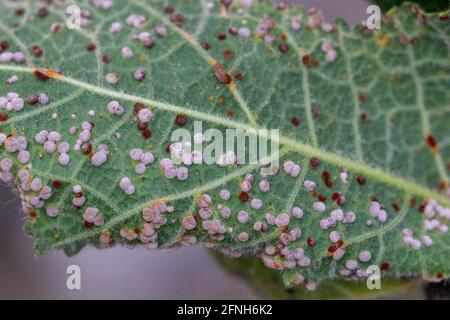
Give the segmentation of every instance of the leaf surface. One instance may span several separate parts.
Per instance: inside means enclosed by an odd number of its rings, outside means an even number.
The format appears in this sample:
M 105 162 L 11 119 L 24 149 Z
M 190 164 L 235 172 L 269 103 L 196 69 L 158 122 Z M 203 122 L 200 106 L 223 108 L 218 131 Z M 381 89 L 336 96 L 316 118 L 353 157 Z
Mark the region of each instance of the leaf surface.
M 424 275 L 430 277 L 448 276 L 450 269 L 447 225 L 450 205 L 448 183 L 450 155 L 450 102 L 449 23 L 443 17 L 427 16 L 416 7 L 406 5 L 391 12 L 383 21 L 381 30 L 370 31 L 360 26 L 353 30 L 342 20 L 335 21 L 332 33 L 311 27 L 312 14 L 300 8 L 277 10 L 271 5 L 258 3 L 246 9 L 235 3 L 227 10 L 217 2 L 211 9 L 205 1 L 170 1 L 170 9 L 165 1 L 115 1 L 109 10 L 92 5 L 101 1 L 76 1 L 83 11 L 82 23 L 88 25 L 77 31 L 65 26 L 67 5 L 52 4 L 44 10 L 39 2 L 16 3 L 3 0 L 0 5 L 4 18 L 0 24 L 0 40 L 9 42 L 8 51 L 25 53 L 26 63 L 0 63 L 1 96 L 16 91 L 26 102 L 22 111 L 2 111 L 1 132 L 9 137 L 26 137 L 31 158 L 28 164 L 19 164 L 17 152 L 7 152 L 6 142 L 0 148 L 0 158 L 13 160 L 14 185 L 21 195 L 27 219 L 26 232 L 36 238 L 36 253 L 40 255 L 53 250 L 63 249 L 69 254 L 75 254 L 88 243 L 101 247 L 118 243 L 133 246 L 145 242 L 148 247 L 170 248 L 197 243 L 218 248 L 232 255 L 251 254 L 261 256 L 268 267 L 284 270 L 283 278 L 288 285 L 301 275 L 311 281 L 337 277 L 362 278 L 368 265 L 380 265 L 388 276 Z M 280 129 L 279 173 L 265 177 L 258 170 L 266 164 L 188 165 L 189 177 L 184 181 L 166 178 L 159 164 L 163 158 L 170 158 L 171 133 L 181 126 L 193 133 L 194 121 L 201 121 L 204 129 Z M 50 153 L 34 139 L 41 130 L 56 131 L 70 146 L 68 166 L 60 165 L 58 152 Z M 154 207 L 162 202 L 174 210 L 163 214 L 161 225 L 149 223 L 156 235 L 143 239 L 143 210 Z M 155 161 L 140 175 L 134 171 L 138 162 L 131 159 L 129 153 L 135 147 L 154 154 Z M 336 209 L 356 214 L 354 223 L 334 222 L 325 230 L 322 222 Z M 149 108 L 154 114 L 145 131 L 137 127 L 136 102 Z M 204 193 L 211 197 L 211 216 L 206 224 L 199 215 L 199 200 Z M 83 122 L 92 122 L 91 139 L 79 150 L 75 150 Z M 29 186 L 37 177 L 53 191 L 48 199 L 42 199 L 42 191 L 29 191 Z M 87 208 L 97 208 L 105 224 L 93 225 L 83 217 Z M 108 147 L 109 153 L 103 165 L 94 167 L 92 157 L 103 145 Z M 241 186 L 247 173 L 254 175 L 248 202 L 243 200 Z M 300 175 L 293 177 L 286 173 L 282 166 L 290 159 L 301 167 Z M 26 98 L 39 93 L 47 93 L 50 103 L 30 105 Z M 256 33 L 264 18 L 274 23 L 265 40 Z M 136 190 L 130 197 L 118 185 L 123 177 L 128 177 Z M 155 45 L 149 49 L 135 37 L 142 32 L 150 32 Z M 370 210 L 375 200 L 387 213 L 386 219 L 372 216 Z M 120 116 L 108 112 L 107 105 L 115 99 L 125 110 Z M 135 29 L 126 23 L 131 15 L 144 15 L 143 24 Z M 336 54 L 335 61 L 328 62 L 323 47 L 327 40 Z M 230 34 L 230 27 L 245 28 L 252 32 L 249 37 Z M 194 217 L 196 224 L 195 230 L 185 230 L 182 221 Z M 146 71 L 143 81 L 135 81 L 134 74 L 139 67 Z M 263 179 L 270 183 L 270 192 L 263 193 L 258 186 Z M 236 217 L 241 210 L 249 214 L 248 222 L 240 223 Z M 338 231 L 341 240 L 336 244 L 330 241 L 330 231 Z M 249 205 L 252 199 L 262 199 L 262 207 L 256 210 Z M 232 198 L 223 201 L 218 194 L 224 189 L 229 190 Z M 220 77 L 214 70 L 219 62 L 228 75 Z M 20 168 L 30 173 L 25 184 L 18 175 Z M 303 209 L 303 218 L 295 218 L 291 212 L 296 207 Z M 110 33 L 114 21 L 123 24 L 120 32 Z M 106 79 L 111 72 L 118 76 L 118 83 L 110 84 Z M 231 208 L 231 217 L 226 219 L 220 214 L 223 207 Z M 289 226 L 283 226 L 281 213 L 290 213 Z M 305 188 L 305 180 L 317 183 L 314 192 Z M 45 214 L 49 207 L 59 209 L 56 218 Z M 123 47 L 129 47 L 134 54 L 127 59 L 123 56 Z M 313 209 L 319 202 L 324 203 L 327 209 L 321 213 Z M 20 81 L 10 85 L 2 84 L 16 74 Z M 85 197 L 85 203 L 75 208 L 73 200 Z M 278 227 L 266 219 L 267 215 L 278 218 Z M 358 262 L 354 270 L 349 270 L 348 259 Z M 263 223 L 263 231 L 253 230 L 257 221 Z M 301 236 L 291 239 L 296 228 L 301 228 Z M 360 259 L 361 252 L 370 252 L 370 259 Z M 157 35 L 157 28 L 168 33 L 162 37 Z M 298 31 L 294 25 L 297 18 L 302 26 Z M 75 134 L 68 133 L 72 126 L 78 130 Z

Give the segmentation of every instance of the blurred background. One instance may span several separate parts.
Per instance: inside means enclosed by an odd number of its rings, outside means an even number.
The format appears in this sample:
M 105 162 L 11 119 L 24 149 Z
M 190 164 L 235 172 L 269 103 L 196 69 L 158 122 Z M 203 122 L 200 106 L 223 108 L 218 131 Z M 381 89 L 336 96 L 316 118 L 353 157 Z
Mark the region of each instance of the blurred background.
M 102 299 L 233 299 L 257 299 L 261 296 L 258 291 L 249 287 L 246 282 L 222 269 L 207 249 L 199 247 L 182 248 L 171 252 L 150 251 L 140 247 L 132 250 L 122 247 L 116 247 L 106 250 L 100 250 L 86 247 L 77 256 L 68 258 L 61 251 L 35 259 L 33 252 L 33 240 L 26 237 L 22 230 L 24 222 L 16 196 L 10 191 L 8 186 L 0 185 L 0 299 L 89 299 L 93 298 Z M 321 9 L 327 18 L 344 17 L 351 23 L 358 22 L 365 18 L 368 0 L 298 0 L 284 2 L 300 3 L 307 8 L 314 6 Z M 69 291 L 66 287 L 66 267 L 74 264 L 81 267 L 82 289 Z M 423 294 L 420 285 L 414 294 L 414 298 L 422 298 Z

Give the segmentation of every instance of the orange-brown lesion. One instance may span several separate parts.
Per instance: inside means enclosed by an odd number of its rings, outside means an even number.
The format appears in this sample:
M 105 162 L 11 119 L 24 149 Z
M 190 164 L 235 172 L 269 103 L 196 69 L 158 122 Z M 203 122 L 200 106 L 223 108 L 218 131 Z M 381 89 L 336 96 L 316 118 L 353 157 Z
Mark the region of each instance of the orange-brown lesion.
M 389 42 L 389 37 L 385 34 L 380 36 L 377 39 L 377 44 L 382 48 L 386 47 Z
M 37 68 L 33 69 L 33 73 L 38 79 L 43 80 L 53 79 L 58 80 L 61 78 L 61 74 L 57 71 L 52 69 L 48 69 Z
M 51 69 L 47 69 L 47 73 L 50 78 L 58 80 L 59 78 L 60 80 L 61 74 L 59 72 Z
M 439 180 L 441 181 L 438 181 L 437 185 L 437 189 L 442 192 L 444 193 L 448 190 L 449 186 L 449 185 L 448 181 L 443 180 Z

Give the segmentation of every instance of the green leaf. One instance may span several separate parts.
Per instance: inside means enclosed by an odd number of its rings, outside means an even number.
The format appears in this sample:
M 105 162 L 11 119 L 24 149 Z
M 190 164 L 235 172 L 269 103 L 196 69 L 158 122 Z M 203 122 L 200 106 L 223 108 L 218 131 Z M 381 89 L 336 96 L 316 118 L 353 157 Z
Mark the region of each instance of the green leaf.
M 63 248 L 71 256 L 88 244 L 102 247 L 118 244 L 170 248 L 196 243 L 217 248 L 228 254 L 262 256 L 266 266 L 283 270 L 283 278 L 288 286 L 301 275 L 314 287 L 313 281 L 332 278 L 366 278 L 364 272 L 369 265 L 383 265 L 383 277 L 417 276 L 437 278 L 450 274 L 447 224 L 449 201 L 448 178 L 450 155 L 449 24 L 445 17 L 429 16 L 408 4 L 394 11 L 383 21 L 381 30 L 370 31 L 360 26 L 352 30 L 343 20 L 336 21 L 330 33 L 310 26 L 321 16 L 298 8 L 276 9 L 263 2 L 244 9 L 238 2 L 227 9 L 215 1 L 212 9 L 203 1 L 171 1 L 171 9 L 162 1 L 116 1 L 109 10 L 92 5 L 101 1 L 76 1 L 83 10 L 81 31 L 65 26 L 67 5 L 50 4 L 45 11 L 38 2 L 1 2 L 0 41 L 7 40 L 4 52 L 23 52 L 26 56 L 26 64 L 0 63 L 0 83 L 17 74 L 18 82 L 2 86 L 0 96 L 14 91 L 26 100 L 31 95 L 46 93 L 51 101 L 47 104 L 26 104 L 22 111 L 1 110 L 1 131 L 8 140 L 0 147 L 0 158 L 13 160 L 14 186 L 20 194 L 27 217 L 26 233 L 36 238 L 36 255 Z M 194 121 L 202 121 L 203 129 L 280 129 L 280 154 L 270 154 L 265 160 L 280 160 L 280 170 L 276 175 L 262 176 L 259 169 L 268 163 L 219 165 L 190 165 L 188 180 L 167 179 L 159 165 L 161 160 L 170 156 L 171 133 L 181 126 L 193 133 Z M 44 130 L 58 132 L 71 146 L 68 166 L 60 165 L 59 152 L 49 153 L 52 143 L 45 147 L 35 141 L 35 135 Z M 139 176 L 129 153 L 135 147 L 154 154 L 155 161 Z M 338 222 L 324 231 L 319 224 L 338 208 L 356 215 L 354 223 Z M 253 209 L 240 191 L 246 173 L 254 174 L 250 198 L 263 200 L 262 209 Z M 266 223 L 266 213 L 275 217 L 296 207 L 303 209 L 303 218 L 291 217 L 288 227 L 283 227 L 282 215 L 277 221 L 280 227 Z M 27 138 L 31 161 L 21 165 L 12 145 L 20 135 Z M 199 214 L 199 200 L 203 193 L 211 196 L 212 218 L 218 225 L 203 222 Z M 136 102 L 152 110 L 153 116 L 145 133 L 137 127 Z M 265 16 L 272 22 L 271 43 L 254 32 Z M 84 122 L 92 122 L 91 138 L 77 151 L 75 147 Z M 159 222 L 144 223 L 143 210 L 147 216 L 163 203 L 174 210 L 158 215 Z M 375 198 L 385 208 L 387 219 L 372 217 L 369 211 Z M 286 174 L 283 166 L 288 159 L 300 165 L 301 171 L 297 177 Z M 145 30 L 153 35 L 154 46 L 150 48 L 134 37 Z M 144 24 L 136 29 L 125 22 L 131 14 L 145 16 Z M 328 62 L 321 46 L 328 40 L 336 54 L 335 61 Z M 122 115 L 108 113 L 107 104 L 116 99 L 125 110 Z M 136 191 L 128 196 L 118 184 L 128 176 Z M 250 37 L 229 34 L 229 27 L 250 28 Z M 106 145 L 109 151 L 103 166 L 92 165 L 105 153 L 97 154 Z M 197 219 L 195 230 L 185 230 L 182 220 Z M 132 74 L 139 68 L 146 70 L 145 79 L 137 82 Z M 122 22 L 123 29 L 113 35 L 109 30 L 112 22 Z M 249 212 L 249 221 L 242 224 L 236 219 L 239 211 Z M 41 193 L 37 178 L 52 191 L 50 198 Z M 270 191 L 264 194 L 257 185 L 265 178 L 270 185 Z M 330 231 L 338 231 L 342 241 L 334 245 L 330 239 Z M 312 207 L 317 201 L 325 202 L 326 210 L 320 214 Z M 116 84 L 107 83 L 105 76 L 113 72 L 120 78 Z M 221 216 L 220 207 L 229 207 L 233 213 L 228 220 Z M 301 236 L 292 241 L 287 234 L 296 228 L 301 228 Z M 221 189 L 230 190 L 231 200 L 223 200 L 218 196 Z M 121 49 L 129 46 L 135 55 L 124 59 Z M 316 182 L 315 192 L 304 188 L 305 180 Z M 372 253 L 369 261 L 360 261 L 359 256 L 364 250 Z M 168 34 L 162 37 L 156 35 L 156 28 L 163 26 Z M 348 271 L 348 259 L 357 261 L 356 270 Z M 254 231 L 253 224 L 258 221 L 264 225 L 263 231 Z M 261 138 L 275 139 L 262 131 L 256 131 Z M 403 236 L 405 227 L 413 232 L 412 238 Z M 425 230 L 424 223 L 440 226 L 432 230 Z M 2 172 L 1 179 L 10 180 L 11 174 Z M 301 29 L 295 30 L 296 19 L 300 19 Z M 310 266 L 294 265 L 301 260 L 305 265 L 310 259 Z M 79 128 L 75 135 L 69 133 L 71 127 Z M 55 207 L 59 213 L 55 218 L 50 216 Z M 271 250 L 276 247 L 274 256 L 263 252 Z M 6 159 L 1 170 L 8 171 Z
M 421 0 L 410 1 L 400 0 L 376 0 L 375 3 L 380 6 L 381 10 L 383 11 L 387 11 L 393 7 L 401 5 L 402 3 L 409 2 L 415 3 L 419 5 L 423 9 L 428 12 L 439 12 L 443 11 L 448 10 L 449 6 L 448 1 L 443 1 L 439 0 L 435 1 Z
M 403 294 L 410 291 L 416 287 L 420 287 L 420 281 L 410 281 L 403 279 L 387 279 L 383 281 L 382 286 L 380 290 L 368 290 L 365 283 L 335 279 L 323 281 L 315 292 L 309 292 L 305 288 L 298 286 L 285 287 L 278 271 L 265 268 L 256 257 L 229 258 L 222 255 L 216 254 L 215 257 L 219 265 L 232 274 L 241 278 L 248 283 L 261 298 L 268 299 L 299 300 L 316 299 L 372 299 L 392 297 L 397 298 Z

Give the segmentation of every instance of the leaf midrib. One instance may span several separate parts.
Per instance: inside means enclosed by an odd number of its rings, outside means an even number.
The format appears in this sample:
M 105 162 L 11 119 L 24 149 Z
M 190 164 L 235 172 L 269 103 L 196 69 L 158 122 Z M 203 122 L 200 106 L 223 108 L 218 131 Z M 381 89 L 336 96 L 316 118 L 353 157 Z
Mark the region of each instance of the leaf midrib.
M 400 189 L 408 193 L 428 199 L 434 199 L 443 205 L 450 206 L 450 200 L 439 193 L 424 187 L 412 181 L 397 176 L 381 169 L 373 167 L 365 163 L 364 164 L 356 161 L 292 139 L 291 139 L 280 134 L 279 139 L 280 144 L 287 146 L 298 153 L 309 158 L 316 157 L 323 161 L 335 166 L 348 169 L 350 171 L 361 174 L 365 176 Z M 161 101 L 141 97 L 125 93 L 118 92 L 105 88 L 93 85 L 86 82 L 62 75 L 52 80 L 60 81 L 83 89 L 92 93 L 122 100 L 147 104 L 159 109 L 175 113 L 182 113 L 190 117 L 206 121 L 231 128 L 246 130 L 250 130 L 249 133 L 254 134 L 272 141 L 272 136 L 267 132 L 263 130 L 252 132 L 255 128 L 248 124 L 223 118 L 210 114 L 174 105 Z M 22 67 L 7 65 L 0 65 L 0 70 L 27 73 L 33 73 L 37 68 Z M 5 125 L 16 122 L 13 117 L 12 119 L 4 122 Z M 24 120 L 24 116 L 19 120 Z

